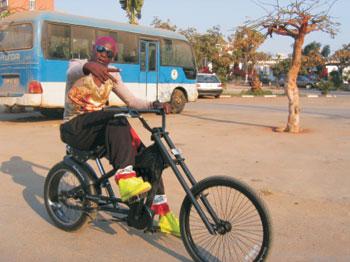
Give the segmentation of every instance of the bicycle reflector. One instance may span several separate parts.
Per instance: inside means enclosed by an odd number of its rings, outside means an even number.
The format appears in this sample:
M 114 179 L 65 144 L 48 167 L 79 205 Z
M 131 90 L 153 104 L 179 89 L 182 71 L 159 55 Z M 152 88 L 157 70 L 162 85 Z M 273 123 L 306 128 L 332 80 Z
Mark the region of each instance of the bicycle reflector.
M 32 94 L 42 94 L 43 92 L 41 83 L 38 81 L 30 81 L 28 85 L 28 92 Z

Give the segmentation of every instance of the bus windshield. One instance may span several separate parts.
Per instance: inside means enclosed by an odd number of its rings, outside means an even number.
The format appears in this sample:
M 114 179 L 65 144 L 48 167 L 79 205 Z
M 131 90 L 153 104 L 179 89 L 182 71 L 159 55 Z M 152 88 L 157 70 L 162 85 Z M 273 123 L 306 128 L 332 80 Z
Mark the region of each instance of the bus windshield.
M 0 45 L 1 51 L 19 50 L 24 49 L 28 49 L 32 48 L 33 38 L 33 29 L 31 24 L 27 23 L 22 23 L 24 24 L 14 24 L 7 26 L 5 26 L 5 28 L 0 34 Z

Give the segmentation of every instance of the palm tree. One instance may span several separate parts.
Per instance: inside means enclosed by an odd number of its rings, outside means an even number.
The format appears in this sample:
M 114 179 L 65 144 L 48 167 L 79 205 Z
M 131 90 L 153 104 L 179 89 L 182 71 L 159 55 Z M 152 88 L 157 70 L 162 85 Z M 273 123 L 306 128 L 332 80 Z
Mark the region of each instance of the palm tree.
M 129 19 L 129 23 L 132 24 L 138 24 L 138 20 L 141 19 L 141 11 L 144 1 L 145 0 L 119 0 L 122 9 L 126 11 L 127 16 Z

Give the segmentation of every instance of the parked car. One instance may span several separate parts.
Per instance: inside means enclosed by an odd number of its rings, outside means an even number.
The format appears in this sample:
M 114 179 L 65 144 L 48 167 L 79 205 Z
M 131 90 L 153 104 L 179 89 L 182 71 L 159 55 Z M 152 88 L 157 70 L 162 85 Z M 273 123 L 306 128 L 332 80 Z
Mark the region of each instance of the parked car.
M 222 84 L 218 78 L 215 74 L 199 73 L 197 75 L 197 88 L 199 97 L 206 96 L 213 96 L 217 98 L 221 95 L 223 91 Z
M 262 84 L 270 86 L 274 84 L 276 81 L 276 77 L 275 77 L 272 75 L 260 75 L 260 78 L 259 76 L 261 83 L 262 81 Z
M 297 80 L 297 86 L 300 88 L 307 88 L 307 89 L 316 87 L 317 81 L 314 79 L 309 78 L 308 76 L 302 75 L 298 75 Z M 280 86 L 284 86 L 286 81 L 286 77 L 285 76 L 281 76 L 278 82 Z

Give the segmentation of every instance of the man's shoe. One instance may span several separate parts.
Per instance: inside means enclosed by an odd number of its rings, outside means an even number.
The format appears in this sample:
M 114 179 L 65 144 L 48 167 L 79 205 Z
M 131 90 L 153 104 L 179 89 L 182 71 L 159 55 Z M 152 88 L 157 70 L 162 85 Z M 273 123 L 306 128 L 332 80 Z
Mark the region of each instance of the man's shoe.
M 179 222 L 178 218 L 171 212 L 168 212 L 166 215 L 160 216 L 159 224 L 160 230 L 161 232 L 174 235 L 178 237 L 181 237 Z
M 151 188 L 151 184 L 147 182 L 144 182 L 142 178 L 140 177 L 136 177 L 136 172 L 132 170 L 132 166 L 131 168 L 128 167 L 124 169 L 119 171 L 118 171 L 115 177 L 117 183 L 119 187 L 119 190 L 122 201 L 126 201 L 130 198 L 149 191 Z

